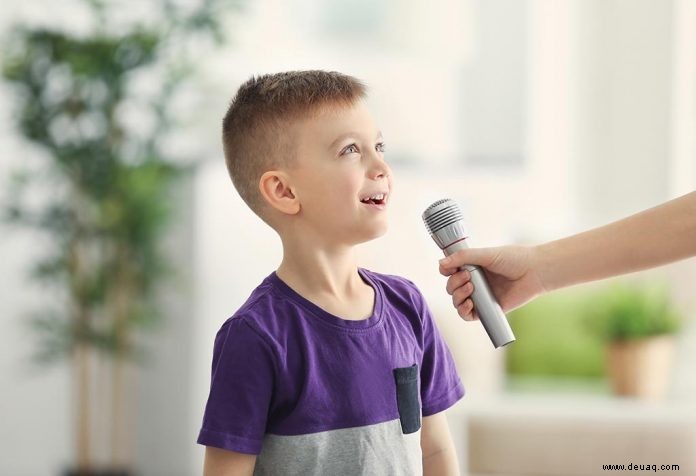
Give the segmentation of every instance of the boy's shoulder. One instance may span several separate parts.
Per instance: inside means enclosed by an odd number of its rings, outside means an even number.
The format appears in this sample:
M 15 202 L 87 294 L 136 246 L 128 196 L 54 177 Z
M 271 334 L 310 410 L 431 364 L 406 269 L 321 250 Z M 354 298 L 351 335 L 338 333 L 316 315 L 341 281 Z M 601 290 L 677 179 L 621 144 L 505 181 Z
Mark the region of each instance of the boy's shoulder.
M 244 323 L 258 332 L 262 330 L 260 326 L 275 318 L 285 310 L 287 310 L 287 303 L 283 301 L 283 296 L 277 292 L 273 284 L 274 273 L 264 278 L 261 283 L 254 288 L 246 300 L 222 325 L 221 330 L 226 328 L 234 324 Z
M 420 305 L 424 300 L 422 293 L 415 283 L 409 279 L 399 275 L 381 273 L 361 268 L 366 274 L 379 284 L 385 294 L 385 298 L 389 301 L 395 300 L 400 301 L 405 299 L 415 304 Z

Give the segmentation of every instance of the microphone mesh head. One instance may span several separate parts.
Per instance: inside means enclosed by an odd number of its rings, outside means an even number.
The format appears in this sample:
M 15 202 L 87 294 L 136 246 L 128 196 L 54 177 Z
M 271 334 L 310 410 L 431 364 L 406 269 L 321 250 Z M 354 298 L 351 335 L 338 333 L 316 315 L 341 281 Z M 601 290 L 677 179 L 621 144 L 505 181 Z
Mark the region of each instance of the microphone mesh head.
M 422 214 L 422 218 L 428 231 L 432 235 L 444 228 L 459 221 L 463 221 L 463 216 L 457 203 L 451 199 L 443 199 L 435 202 L 428 207 Z

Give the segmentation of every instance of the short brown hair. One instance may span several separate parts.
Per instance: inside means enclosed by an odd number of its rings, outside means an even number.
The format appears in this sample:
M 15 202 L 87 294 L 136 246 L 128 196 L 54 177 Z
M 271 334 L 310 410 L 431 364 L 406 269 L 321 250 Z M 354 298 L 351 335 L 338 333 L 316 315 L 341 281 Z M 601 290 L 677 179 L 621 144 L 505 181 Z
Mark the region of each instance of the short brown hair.
M 252 77 L 240 86 L 224 117 L 222 130 L 223 146 L 227 169 L 234 185 L 241 197 L 254 212 L 266 221 L 262 213 L 263 201 L 257 184 L 264 172 L 279 166 L 292 166 L 294 143 L 285 131 L 292 120 L 305 118 L 327 106 L 349 106 L 366 96 L 366 86 L 356 78 L 336 72 L 314 70 L 309 71 L 291 71 Z

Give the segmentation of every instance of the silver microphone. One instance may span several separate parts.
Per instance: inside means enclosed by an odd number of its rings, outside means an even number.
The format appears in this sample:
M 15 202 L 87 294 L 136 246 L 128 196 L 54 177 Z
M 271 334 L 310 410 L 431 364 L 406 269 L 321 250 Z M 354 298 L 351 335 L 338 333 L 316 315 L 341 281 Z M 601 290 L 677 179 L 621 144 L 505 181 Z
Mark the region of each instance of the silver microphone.
M 479 266 L 471 265 L 464 265 L 459 270 L 465 269 L 469 271 L 473 287 L 472 300 L 481 322 L 496 349 L 515 341 L 515 337 L 503 312 L 488 284 L 483 271 Z M 426 227 L 432 238 L 447 257 L 460 249 L 468 248 L 466 241 L 468 234 L 464 224 L 462 214 L 456 202 L 450 199 L 443 199 L 432 204 L 423 212 L 422 217 Z

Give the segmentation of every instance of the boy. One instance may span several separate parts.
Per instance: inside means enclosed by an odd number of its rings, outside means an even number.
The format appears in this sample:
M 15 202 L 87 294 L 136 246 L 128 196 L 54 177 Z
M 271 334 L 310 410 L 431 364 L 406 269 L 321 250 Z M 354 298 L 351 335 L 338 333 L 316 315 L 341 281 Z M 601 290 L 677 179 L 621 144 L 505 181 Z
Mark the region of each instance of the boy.
M 451 356 L 434 323 L 422 295 L 411 281 L 358 268 L 354 255 L 354 245 L 382 236 L 387 228 L 386 210 L 392 188 L 392 176 L 383 156 L 384 143 L 365 104 L 365 87 L 354 78 L 334 72 L 298 71 L 253 77 L 240 87 L 223 121 L 223 142 L 227 166 L 234 185 L 247 205 L 280 235 L 284 256 L 277 270 L 264 279 L 238 311 L 222 325 L 215 339 L 210 393 L 198 442 L 206 446 L 204 475 L 369 475 L 458 474 L 457 461 L 444 412 L 465 394 Z

